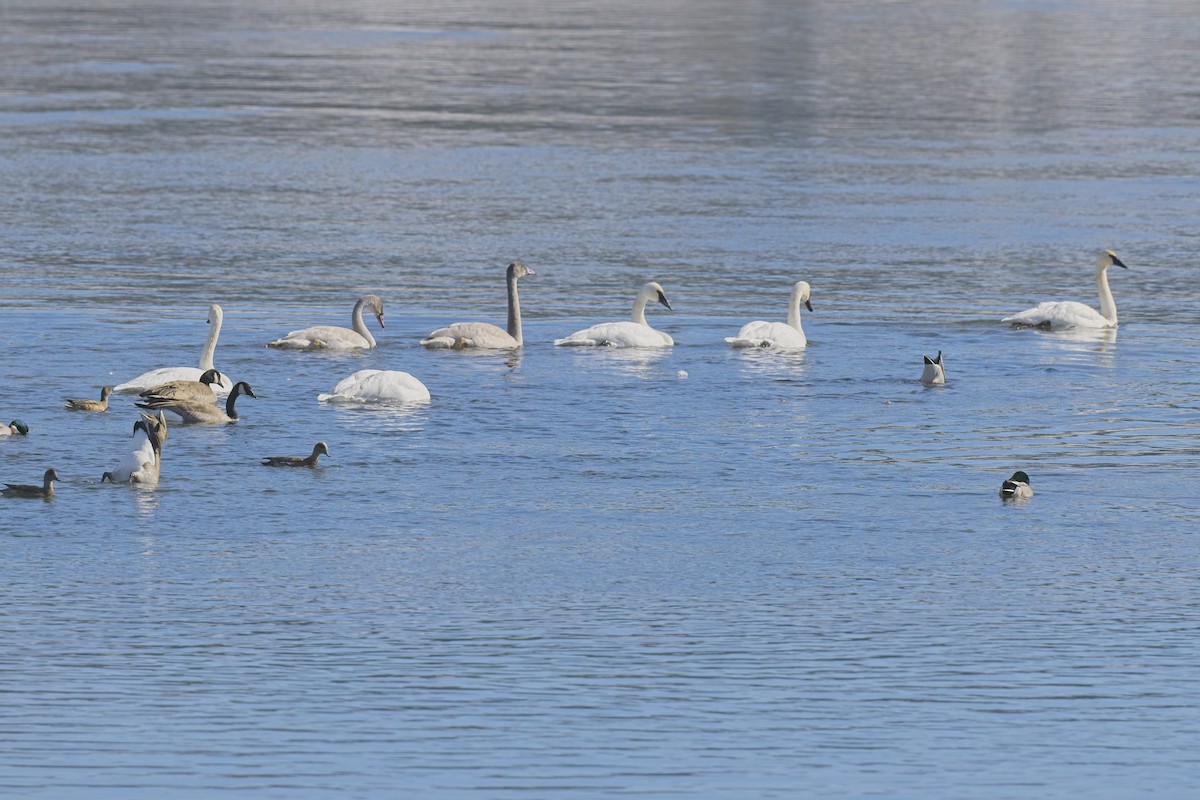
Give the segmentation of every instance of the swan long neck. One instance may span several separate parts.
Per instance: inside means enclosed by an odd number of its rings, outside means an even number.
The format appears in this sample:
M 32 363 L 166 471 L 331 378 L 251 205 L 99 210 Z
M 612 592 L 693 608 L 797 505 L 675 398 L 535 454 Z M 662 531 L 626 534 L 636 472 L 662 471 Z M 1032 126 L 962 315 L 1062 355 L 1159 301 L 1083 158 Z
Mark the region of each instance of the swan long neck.
M 633 307 L 631 317 L 632 322 L 642 325 L 647 325 L 645 314 L 645 310 L 648 300 L 646 293 L 642 292 L 636 297 Z
M 787 324 L 798 331 L 802 330 L 800 313 L 801 293 L 799 290 L 793 290 L 790 298 L 788 310 Z
M 517 284 L 518 278 L 514 271 L 510 271 L 507 277 L 508 307 L 508 313 L 507 330 L 509 334 L 519 345 L 523 344 L 521 313 Z
M 199 363 L 199 367 L 202 372 L 207 370 L 214 369 L 214 364 L 215 350 L 222 325 L 223 315 L 219 308 L 214 307 L 214 318 L 210 324 L 210 330 L 203 348 Z
M 1116 305 L 1110 288 L 1107 276 L 1107 266 L 1097 266 L 1096 275 L 1096 280 L 1099 297 L 1101 315 L 1107 319 L 1111 325 L 1117 325 L 1118 321 Z
M 353 330 L 364 338 L 372 349 L 377 345 L 376 341 L 362 319 L 362 315 L 364 303 L 364 299 L 359 299 L 356 303 L 352 312 L 352 326 Z

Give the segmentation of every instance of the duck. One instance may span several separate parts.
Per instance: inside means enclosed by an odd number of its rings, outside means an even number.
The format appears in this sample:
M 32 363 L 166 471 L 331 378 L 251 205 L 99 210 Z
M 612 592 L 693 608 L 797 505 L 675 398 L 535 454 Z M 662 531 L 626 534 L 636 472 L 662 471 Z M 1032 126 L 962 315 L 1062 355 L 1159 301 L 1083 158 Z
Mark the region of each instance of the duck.
M 112 387 L 114 392 L 125 394 L 136 394 L 157 385 L 179 380 L 197 381 L 204 372 L 214 368 L 215 350 L 223 321 L 223 311 L 220 305 L 212 304 L 209 308 L 207 319 L 210 329 L 201 354 L 198 367 L 167 367 L 148 371 L 130 380 Z M 221 382 L 215 385 L 214 390 L 220 394 L 226 394 L 233 388 L 228 379 L 223 376 Z
M 19 419 L 13 419 L 9 425 L 0 425 L 0 437 L 16 435 L 26 436 L 30 433 L 28 425 Z
M 921 382 L 927 386 L 938 385 L 944 385 L 946 381 L 943 358 L 941 351 L 938 351 L 937 356 L 932 359 L 926 355 L 923 355 L 924 363 L 923 371 L 921 377 Z
M 104 412 L 108 410 L 108 399 L 113 390 L 113 386 L 105 386 L 101 388 L 99 400 L 87 399 L 78 399 L 66 398 L 64 402 L 64 408 L 68 410 L 79 411 Z
M 1011 477 L 1003 482 L 1000 491 L 1000 497 L 1005 500 L 1027 499 L 1033 496 L 1033 491 L 1030 486 L 1030 479 L 1026 472 L 1022 471 L 1015 471 Z
M 51 468 L 46 470 L 43 477 L 43 482 L 41 486 L 34 485 L 5 483 L 5 489 L 0 491 L 4 496 L 13 497 L 51 499 L 54 494 L 53 482 L 60 479 L 55 469 Z
M 193 400 L 165 400 L 149 399 L 136 403 L 139 408 L 170 411 L 181 417 L 184 424 L 228 424 L 237 421 L 239 417 L 235 406 L 237 398 L 242 394 L 257 398 L 250 385 L 243 380 L 234 384 L 233 388 L 228 396 L 223 411 L 216 403 Z
M 265 466 L 300 467 L 310 467 L 315 468 L 318 464 L 318 457 L 322 454 L 329 455 L 328 445 L 323 441 L 319 441 L 314 446 L 311 454 L 307 457 L 291 456 L 275 456 L 265 457 L 261 463 Z
M 508 265 L 506 272 L 508 299 L 508 312 L 507 331 L 491 323 L 479 322 L 457 323 L 435 330 L 419 342 L 423 346 L 429 348 L 456 349 L 513 349 L 523 347 L 521 314 L 517 283 L 520 278 L 537 273 L 518 259 Z
M 1096 262 L 1095 276 L 1100 305 L 1100 312 L 1085 304 L 1074 301 L 1045 301 L 1030 309 L 1002 319 L 1016 327 L 1033 327 L 1048 330 L 1056 330 L 1068 328 L 1115 328 L 1118 324 L 1117 310 L 1107 277 L 1107 271 L 1112 265 L 1128 269 L 1113 250 L 1105 249 L 1099 255 Z
M 198 380 L 177 380 L 151 387 L 138 394 L 146 401 L 170 401 L 201 402 L 214 403 L 217 396 L 213 386 L 219 384 L 224 376 L 217 369 L 210 369 L 201 374 Z
M 655 301 L 672 311 L 661 284 L 649 281 L 641 289 L 635 299 L 630 320 L 599 324 L 554 341 L 555 346 L 657 347 L 674 346 L 674 341 L 670 335 L 652 328 L 646 321 L 645 310 L 647 303 Z
M 428 403 L 431 397 L 428 389 L 421 381 L 407 372 L 390 370 L 365 369 L 357 371 L 339 382 L 329 394 L 320 394 L 317 399 L 326 402 L 385 402 L 411 404 Z
M 787 322 L 752 321 L 742 326 L 737 335 L 733 337 L 726 337 L 725 341 L 734 347 L 772 347 L 782 349 L 801 349 L 806 347 L 807 340 L 801 325 L 800 308 L 801 302 L 811 313 L 813 309 L 810 301 L 811 287 L 807 282 L 801 280 L 794 283 L 789 301 Z
M 149 485 L 157 484 L 160 476 L 162 446 L 168 435 L 168 429 L 164 413 L 160 410 L 157 416 L 142 414 L 134 424 L 131 451 L 124 456 L 113 471 L 102 473 L 101 482 L 134 483 Z
M 381 329 L 385 328 L 383 302 L 379 296 L 371 294 L 362 297 L 357 301 L 352 311 L 352 329 L 335 326 L 316 326 L 290 332 L 283 337 L 266 344 L 270 348 L 309 350 L 342 350 L 371 349 L 377 347 L 377 342 L 362 320 L 363 309 L 371 311 L 377 319 Z

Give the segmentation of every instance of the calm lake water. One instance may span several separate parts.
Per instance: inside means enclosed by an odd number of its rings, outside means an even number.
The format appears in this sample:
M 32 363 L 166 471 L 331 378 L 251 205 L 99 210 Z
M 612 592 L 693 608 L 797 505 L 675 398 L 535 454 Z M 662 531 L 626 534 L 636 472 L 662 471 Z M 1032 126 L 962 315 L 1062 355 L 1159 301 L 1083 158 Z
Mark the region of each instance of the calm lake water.
M 53 502 L 0 498 L 0 795 L 38 798 L 757 797 L 1188 798 L 1200 791 L 1200 500 L 1200 318 L 1194 289 L 1200 168 L 1200 17 L 1191 0 L 878 4 L 840 0 L 541 2 L 221 2 L 6 0 L 0 3 L 0 417 L 27 421 L 31 435 L 0 440 L 0 481 L 33 482 L 51 465 L 63 476 Z M 214 301 L 226 311 L 216 364 L 257 390 L 234 427 L 173 427 L 157 489 L 99 484 L 127 450 L 135 407 L 120 395 L 106 414 L 68 414 L 60 404 L 159 366 L 196 365 Z M 1092 264 L 1110 246 L 1130 267 L 1110 275 L 1122 321 L 1118 332 L 1053 334 L 1009 330 L 999 318 L 1050 298 L 1097 303 Z M 527 345 L 519 355 L 423 351 L 417 339 L 460 318 L 504 322 L 503 267 L 519 257 L 539 273 L 521 281 Z M 658 279 L 675 307 L 649 313 L 678 343 L 664 352 L 556 349 L 551 341 L 598 321 L 625 318 L 639 285 Z M 388 313 L 378 350 L 357 354 L 291 353 L 263 347 L 290 329 L 347 322 L 356 297 L 380 293 Z M 430 387 L 432 403 L 418 408 L 330 406 L 316 397 L 359 368 L 408 370 Z M 734 352 L 722 340 L 749 319 L 783 319 L 792 282 L 813 284 L 804 353 Z M 306 454 L 319 439 L 331 449 L 318 470 L 264 470 L 262 455 Z M 1029 472 L 1037 496 L 1020 506 L 1000 503 L 999 483 L 1017 468 Z M 921 386 L 921 356 L 943 351 L 947 386 Z

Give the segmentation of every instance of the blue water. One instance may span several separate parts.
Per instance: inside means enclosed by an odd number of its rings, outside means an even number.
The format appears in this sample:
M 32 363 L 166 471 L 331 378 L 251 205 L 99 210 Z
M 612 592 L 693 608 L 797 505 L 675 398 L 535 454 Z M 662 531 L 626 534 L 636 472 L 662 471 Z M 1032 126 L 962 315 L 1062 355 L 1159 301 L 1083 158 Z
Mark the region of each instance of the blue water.
M 205 3 L 109 2 L 81 6 L 50 1 L 0 4 L 0 420 L 25 419 L 31 436 L 0 440 L 0 481 L 33 482 L 51 465 L 63 476 L 52 502 L 0 499 L 0 795 L 43 798 L 594 797 L 1191 797 L 1200 789 L 1196 475 L 1200 345 L 1193 281 L 1199 21 L 1189 3 L 607 3 Z M 233 427 L 172 427 L 156 489 L 99 484 L 127 448 L 135 411 L 125 395 L 103 416 L 65 412 L 59 404 L 159 366 L 196 364 L 211 302 L 225 308 L 217 366 L 256 389 Z M 1110 274 L 1122 323 L 1116 332 L 1051 334 L 1010 330 L 998 320 L 1046 298 L 1097 303 L 1091 265 L 1105 246 L 1131 267 Z M 419 337 L 460 318 L 504 322 L 503 266 L 518 256 L 539 273 L 521 281 L 526 343 L 520 355 L 423 351 Z M 648 312 L 678 343 L 665 352 L 579 351 L 551 341 L 595 322 L 626 317 L 639 285 L 661 281 L 674 308 Z M 357 354 L 282 353 L 264 343 L 308 324 L 346 324 L 355 298 L 380 293 L 388 310 L 378 350 Z M 316 397 L 358 368 L 404 369 L 430 387 L 428 407 L 330 406 Z M 750 319 L 783 319 L 791 282 L 813 284 L 804 353 L 735 352 L 722 341 Z M 319 470 L 266 470 L 261 456 L 308 453 L 317 439 L 330 443 Z M 1028 471 L 1037 495 L 1020 506 L 1000 503 L 998 485 L 1016 468 Z M 947 386 L 921 386 L 921 355 L 944 352 Z

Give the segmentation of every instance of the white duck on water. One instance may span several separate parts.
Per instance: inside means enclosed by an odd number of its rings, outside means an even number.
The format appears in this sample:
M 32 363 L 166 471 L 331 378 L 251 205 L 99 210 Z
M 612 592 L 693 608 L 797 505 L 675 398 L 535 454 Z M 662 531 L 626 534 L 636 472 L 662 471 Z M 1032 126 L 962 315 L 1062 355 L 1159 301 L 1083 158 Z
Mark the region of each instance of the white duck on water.
M 1108 268 L 1115 265 L 1127 269 L 1113 250 L 1106 249 L 1099 254 L 1096 264 L 1095 275 L 1100 304 L 1100 312 L 1087 305 L 1076 301 L 1047 301 L 1027 310 L 1003 319 L 1017 327 L 1033 327 L 1051 330 L 1070 328 L 1115 328 L 1118 324 L 1117 310 L 1107 277 Z
M 726 337 L 725 341 L 734 347 L 773 347 L 783 349 L 799 349 L 807 347 L 807 340 L 801 324 L 800 309 L 801 302 L 811 313 L 813 309 L 810 301 L 811 287 L 806 281 L 797 281 L 793 286 L 789 301 L 787 322 L 754 321 L 743 325 L 735 337 Z
M 938 385 L 944 385 L 946 381 L 943 359 L 941 351 L 938 351 L 937 356 L 932 359 L 926 355 L 923 356 L 924 362 L 923 372 L 921 378 L 921 382 L 927 386 Z
M 647 303 L 656 301 L 668 309 L 673 309 L 658 282 L 649 282 L 642 287 L 635 299 L 630 320 L 598 324 L 555 341 L 555 345 L 562 346 L 654 347 L 673 346 L 674 342 L 671 336 L 653 328 L 646 322 L 645 311 Z

